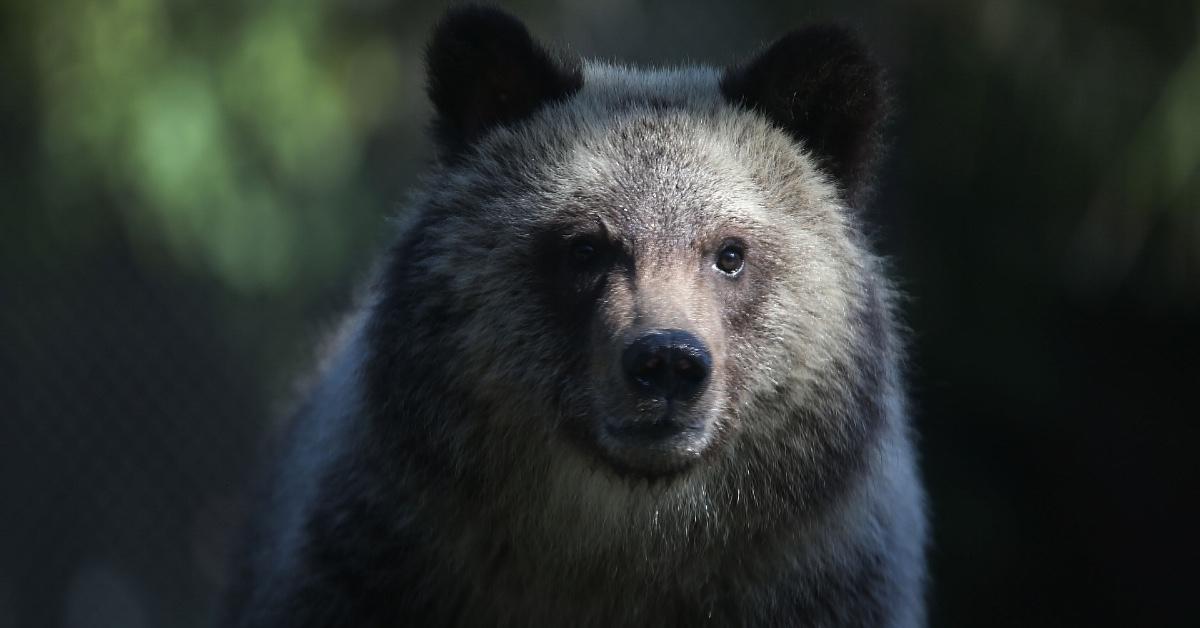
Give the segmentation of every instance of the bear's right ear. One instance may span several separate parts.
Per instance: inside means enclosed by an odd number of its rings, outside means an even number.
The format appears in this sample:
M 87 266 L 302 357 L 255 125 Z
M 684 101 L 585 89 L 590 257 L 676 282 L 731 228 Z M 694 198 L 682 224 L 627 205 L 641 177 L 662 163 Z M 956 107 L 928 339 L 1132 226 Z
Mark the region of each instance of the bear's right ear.
M 578 60 L 563 61 L 535 42 L 521 21 L 502 11 L 491 7 L 466 6 L 449 10 L 436 28 L 426 51 L 428 94 L 438 114 L 433 127 L 441 158 L 451 158 L 494 127 L 515 122 L 531 114 L 544 104 L 569 96 L 582 87 L 582 74 Z

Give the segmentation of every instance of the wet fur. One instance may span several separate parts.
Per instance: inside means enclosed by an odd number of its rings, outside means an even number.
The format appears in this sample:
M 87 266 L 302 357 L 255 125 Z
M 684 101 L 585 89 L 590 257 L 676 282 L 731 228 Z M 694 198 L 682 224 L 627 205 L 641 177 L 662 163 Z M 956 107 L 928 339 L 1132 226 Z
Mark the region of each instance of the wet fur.
M 901 352 L 890 287 L 847 202 L 862 175 L 854 147 L 838 168 L 748 101 L 730 97 L 733 73 L 704 68 L 647 71 L 589 62 L 578 66 L 579 79 L 492 128 L 463 135 L 442 119 L 444 157 L 417 190 L 367 301 L 350 319 L 297 419 L 252 530 L 229 605 L 232 626 L 411 625 L 716 625 L 922 626 L 924 516 L 902 391 Z M 611 467 L 586 436 L 607 332 L 629 322 L 633 291 L 674 291 L 683 316 L 696 318 L 721 347 L 719 419 L 703 459 L 678 475 L 646 478 Z M 668 277 L 654 286 L 615 273 L 592 291 L 561 291 L 545 249 L 572 231 L 599 226 L 623 243 L 639 277 Z M 731 230 L 751 242 L 746 282 L 704 301 L 686 272 L 713 241 Z

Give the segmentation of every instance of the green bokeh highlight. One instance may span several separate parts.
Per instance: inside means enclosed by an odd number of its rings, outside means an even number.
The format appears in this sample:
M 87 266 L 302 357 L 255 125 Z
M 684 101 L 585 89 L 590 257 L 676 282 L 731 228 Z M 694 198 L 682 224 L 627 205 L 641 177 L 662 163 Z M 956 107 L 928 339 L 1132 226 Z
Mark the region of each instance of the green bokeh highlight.
M 46 195 L 60 203 L 83 208 L 98 188 L 119 202 L 121 220 L 136 249 L 157 262 L 163 253 L 184 267 L 209 274 L 239 291 L 279 291 L 306 284 L 311 274 L 342 266 L 364 217 L 378 214 L 378 208 L 341 206 L 361 199 L 359 177 L 364 138 L 388 120 L 409 64 L 384 35 L 347 40 L 322 27 L 322 3 L 313 1 L 239 4 L 226 3 L 226 19 L 191 24 L 166 4 L 155 0 L 67 1 L 37 6 L 34 21 L 39 94 L 44 110 L 42 134 Z

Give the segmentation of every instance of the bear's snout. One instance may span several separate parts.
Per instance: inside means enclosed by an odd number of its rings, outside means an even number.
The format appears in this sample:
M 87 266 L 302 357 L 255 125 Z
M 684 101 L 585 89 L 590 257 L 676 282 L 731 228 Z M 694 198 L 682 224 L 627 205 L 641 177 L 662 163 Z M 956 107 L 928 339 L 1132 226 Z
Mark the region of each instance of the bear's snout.
M 717 403 L 714 396 L 720 388 L 716 375 L 719 359 L 697 333 L 678 328 L 653 328 L 633 333 L 633 338 L 620 350 L 616 384 L 628 391 L 621 401 L 613 401 L 619 397 L 607 397 L 594 428 L 594 434 L 606 458 L 619 469 L 645 476 L 665 475 L 680 471 L 696 461 L 712 440 L 712 424 Z
M 690 332 L 678 329 L 652 330 L 640 336 L 625 349 L 622 358 L 622 365 L 627 379 L 637 394 L 671 401 L 686 402 L 695 399 L 707 386 L 712 368 L 712 355 L 705 343 Z

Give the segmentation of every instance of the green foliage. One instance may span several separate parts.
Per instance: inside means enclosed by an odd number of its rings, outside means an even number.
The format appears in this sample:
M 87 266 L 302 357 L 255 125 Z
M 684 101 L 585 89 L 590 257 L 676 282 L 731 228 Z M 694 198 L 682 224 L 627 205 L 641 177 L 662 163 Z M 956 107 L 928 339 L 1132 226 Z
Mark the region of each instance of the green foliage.
M 317 273 L 344 266 L 364 217 L 376 214 L 378 208 L 345 206 L 363 198 L 356 188 L 364 139 L 386 120 L 408 66 L 382 35 L 347 41 L 324 26 L 320 1 L 230 4 L 209 21 L 191 24 L 188 13 L 157 0 L 69 0 L 37 6 L 34 16 L 38 85 L 43 106 L 44 184 L 55 203 L 83 209 L 98 191 L 117 200 L 122 221 L 136 249 L 152 257 L 164 250 L 176 263 L 212 275 L 241 291 L 285 290 Z

